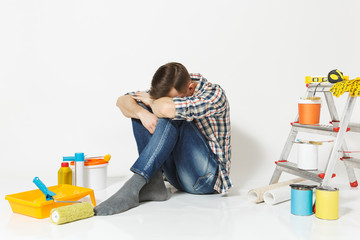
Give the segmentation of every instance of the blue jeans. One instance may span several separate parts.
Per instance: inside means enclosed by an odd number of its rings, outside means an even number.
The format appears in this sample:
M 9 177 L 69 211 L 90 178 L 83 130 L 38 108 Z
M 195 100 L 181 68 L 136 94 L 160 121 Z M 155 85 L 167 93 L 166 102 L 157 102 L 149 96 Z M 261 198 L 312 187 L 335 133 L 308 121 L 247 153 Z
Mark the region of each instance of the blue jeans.
M 139 157 L 131 168 L 132 171 L 145 177 L 148 182 L 161 167 L 167 180 L 176 188 L 182 191 L 195 194 L 203 194 L 214 193 L 214 187 L 218 174 L 218 162 L 215 154 L 213 153 L 201 132 L 199 131 L 194 122 L 189 122 L 164 118 L 159 118 L 153 135 L 143 126 L 140 120 L 136 119 L 132 119 L 133 130 L 139 153 Z

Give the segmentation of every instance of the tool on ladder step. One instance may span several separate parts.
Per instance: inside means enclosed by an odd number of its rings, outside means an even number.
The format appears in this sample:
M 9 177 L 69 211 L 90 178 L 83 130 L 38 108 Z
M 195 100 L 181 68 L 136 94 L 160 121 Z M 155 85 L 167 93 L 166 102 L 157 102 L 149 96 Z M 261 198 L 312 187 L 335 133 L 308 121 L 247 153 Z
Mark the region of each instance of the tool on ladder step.
M 343 73 L 336 69 L 333 70 L 328 73 L 328 81 L 331 83 L 335 83 L 343 81 L 345 79 L 343 75 Z
M 304 143 L 318 145 L 322 145 L 323 143 L 334 142 L 333 140 L 316 141 L 309 140 L 296 139 L 294 142 L 295 143 Z
M 344 76 L 342 72 L 336 69 L 334 69 L 328 73 L 327 77 L 321 76 L 306 76 L 305 78 L 305 82 L 306 84 L 317 83 L 321 84 L 322 83 L 335 83 L 344 80 L 349 80 L 349 76 Z
M 317 83 L 328 82 L 328 78 L 326 77 L 318 77 L 306 76 L 305 79 L 305 83 L 309 84 L 312 83 Z
M 317 101 L 322 99 L 319 97 L 307 97 L 303 99 L 308 100 Z

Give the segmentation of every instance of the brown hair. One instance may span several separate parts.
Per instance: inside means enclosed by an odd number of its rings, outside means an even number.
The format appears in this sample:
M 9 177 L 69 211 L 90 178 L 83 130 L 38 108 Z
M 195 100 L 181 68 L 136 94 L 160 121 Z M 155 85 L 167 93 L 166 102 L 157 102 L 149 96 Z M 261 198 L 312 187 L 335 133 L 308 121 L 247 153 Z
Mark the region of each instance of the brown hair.
M 151 82 L 150 95 L 153 99 L 156 99 L 167 96 L 173 86 L 179 93 L 186 93 L 187 85 L 190 81 L 190 76 L 186 68 L 182 64 L 175 62 L 170 62 L 160 67 L 155 73 Z

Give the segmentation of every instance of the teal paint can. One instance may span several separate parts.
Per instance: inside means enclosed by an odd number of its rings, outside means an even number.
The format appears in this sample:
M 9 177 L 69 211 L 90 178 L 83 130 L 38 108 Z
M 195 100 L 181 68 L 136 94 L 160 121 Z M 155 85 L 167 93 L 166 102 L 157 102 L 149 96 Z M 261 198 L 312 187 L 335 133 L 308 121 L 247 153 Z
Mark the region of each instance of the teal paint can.
M 314 214 L 313 213 L 313 188 L 317 187 L 315 186 L 317 185 L 308 185 L 296 184 L 292 184 L 290 185 L 291 189 L 291 213 L 294 215 L 306 216 Z

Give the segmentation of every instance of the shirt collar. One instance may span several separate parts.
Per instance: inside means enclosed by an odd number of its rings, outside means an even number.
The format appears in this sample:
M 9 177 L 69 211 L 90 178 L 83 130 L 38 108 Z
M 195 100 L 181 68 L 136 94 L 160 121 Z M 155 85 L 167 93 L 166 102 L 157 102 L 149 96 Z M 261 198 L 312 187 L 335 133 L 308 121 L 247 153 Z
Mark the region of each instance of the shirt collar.
M 197 83 L 197 85 L 195 89 L 195 92 L 197 92 L 201 89 L 204 84 L 205 84 L 206 80 L 200 73 L 192 73 L 191 72 L 190 77 L 192 81 L 196 81 Z

